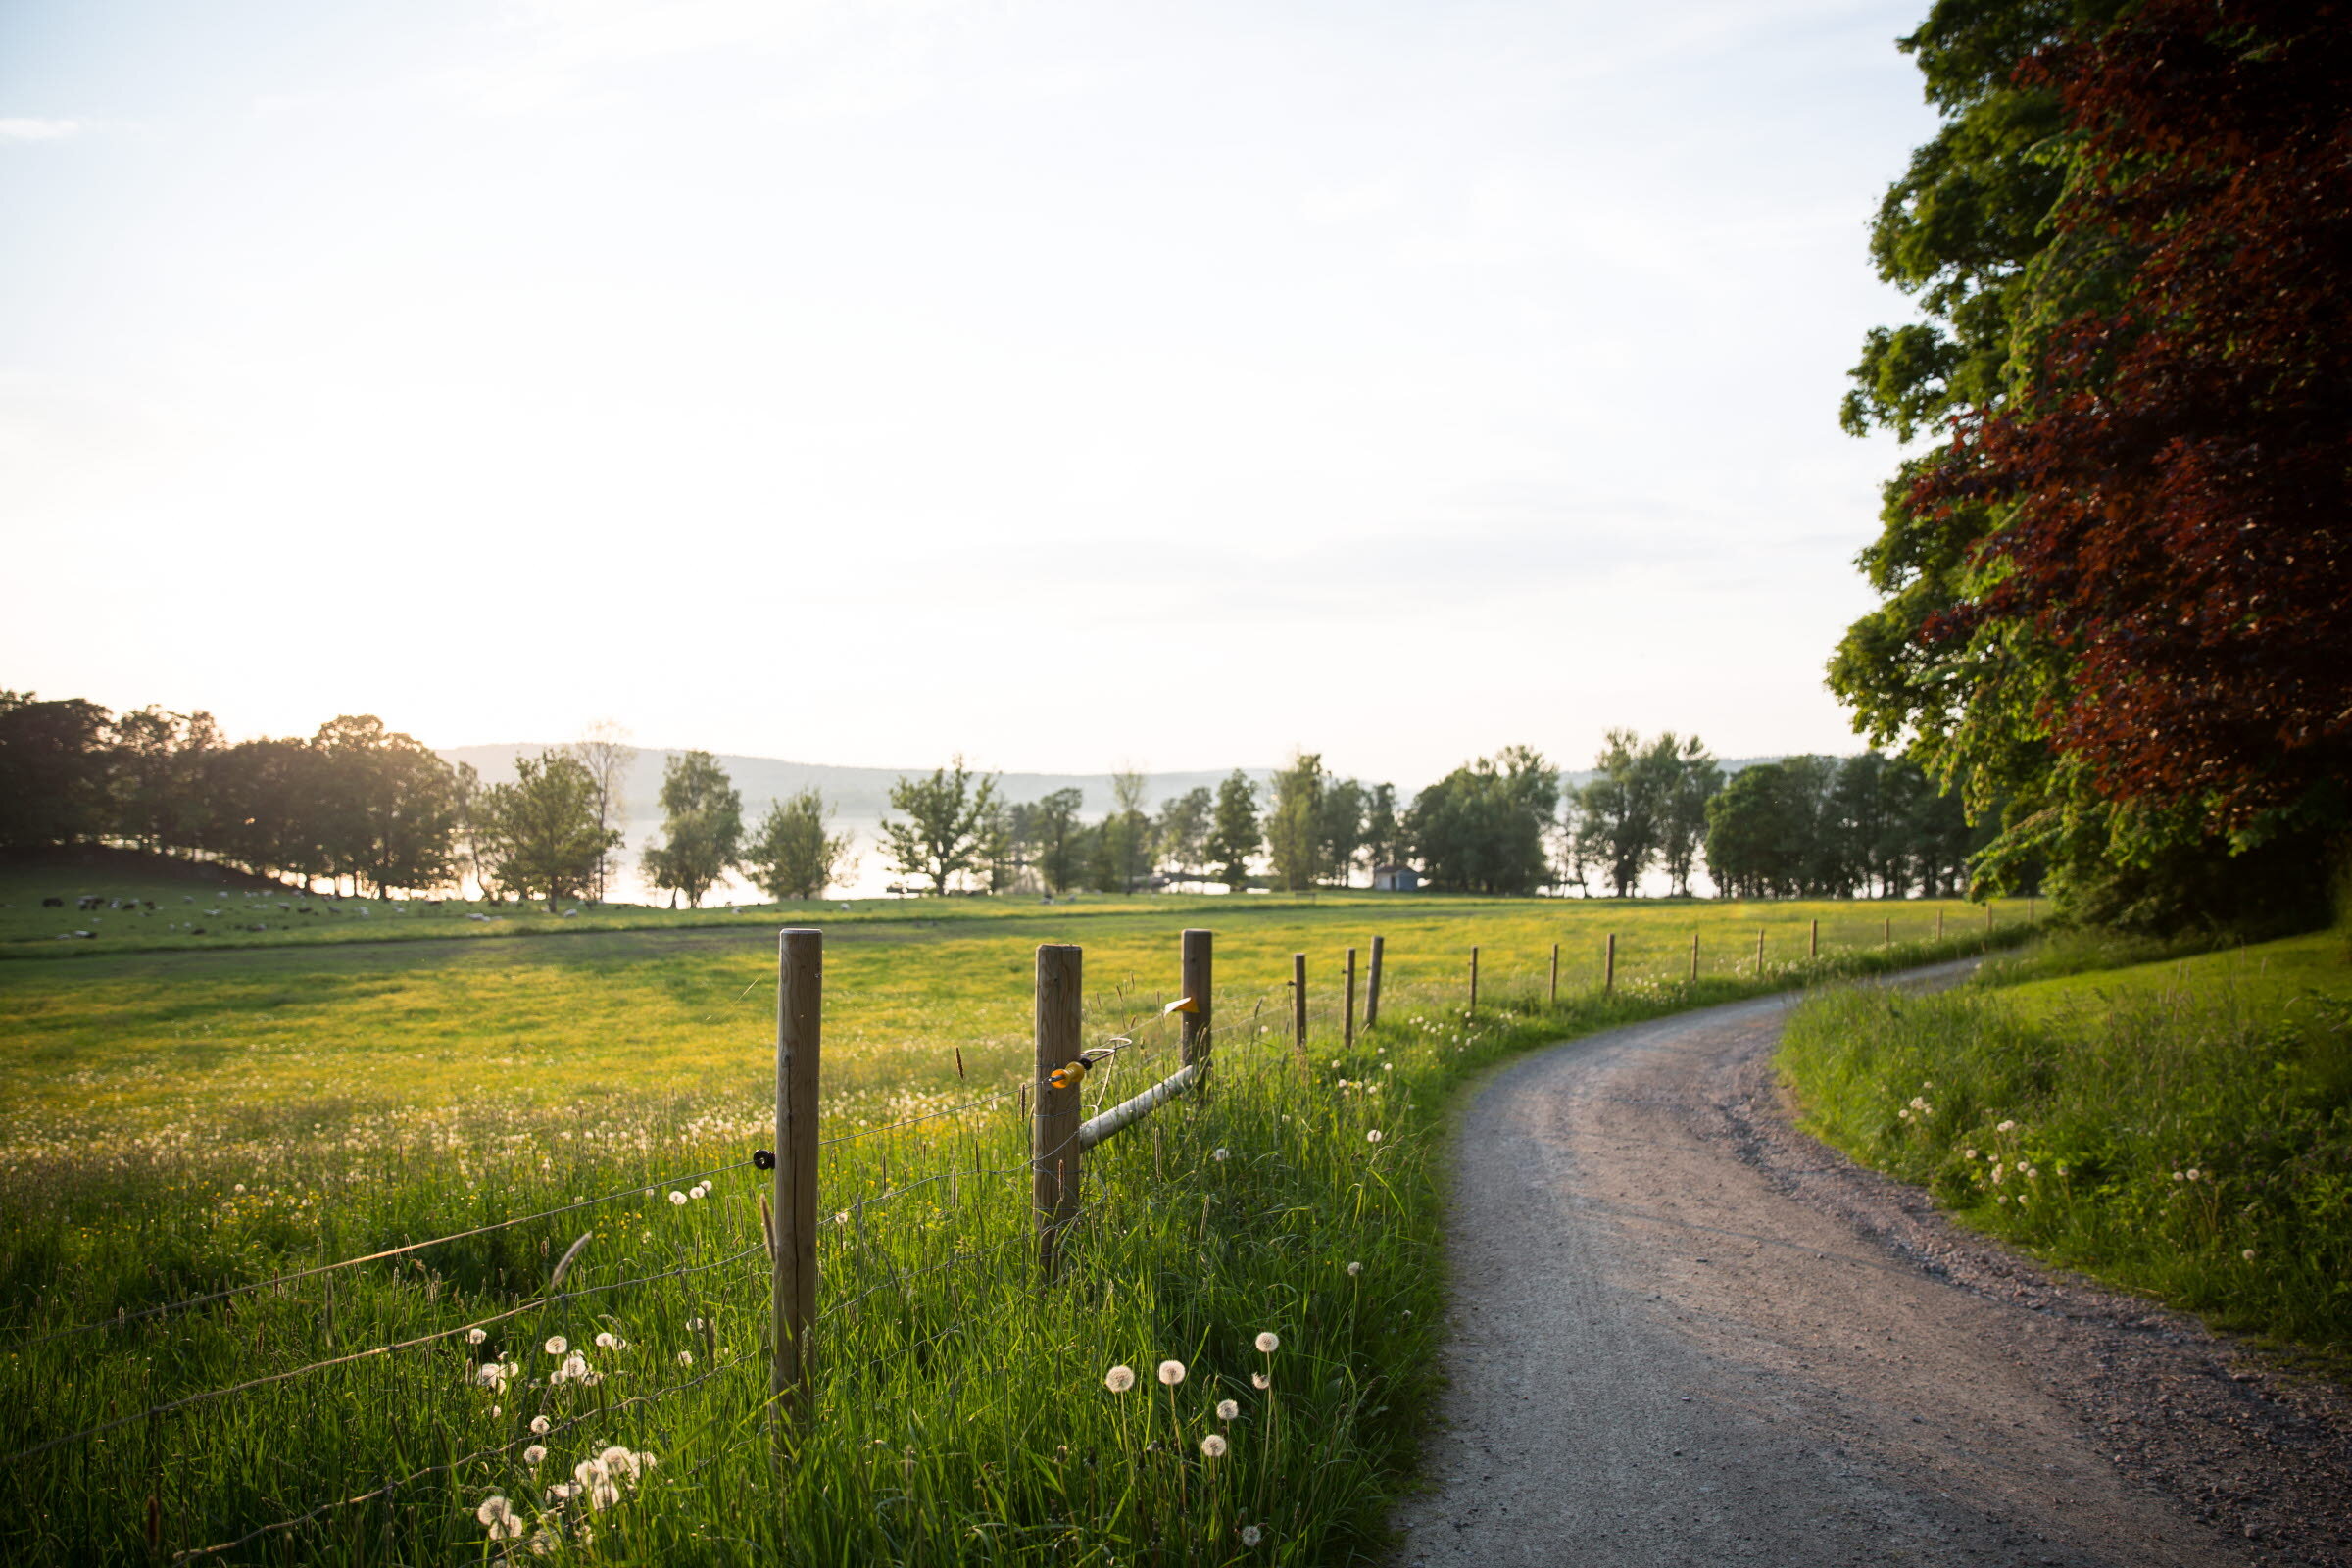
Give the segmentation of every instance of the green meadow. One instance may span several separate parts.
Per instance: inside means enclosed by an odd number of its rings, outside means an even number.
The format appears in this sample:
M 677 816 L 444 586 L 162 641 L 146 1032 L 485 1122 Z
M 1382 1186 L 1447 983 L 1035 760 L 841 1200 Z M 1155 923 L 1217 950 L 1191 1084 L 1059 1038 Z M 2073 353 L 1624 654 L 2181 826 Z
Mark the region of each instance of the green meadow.
M 1780 1060 L 1811 1130 L 1859 1159 L 1930 1188 L 1960 1218 L 2050 1259 L 2200 1313 L 2219 1326 L 2268 1338 L 2338 1372 L 2352 1365 L 2352 940 L 2341 930 L 2213 952 L 2165 951 L 2150 943 L 2077 932 L 1984 966 L 1974 987 L 1931 997 L 1856 988 L 1812 999 L 1791 1020 Z
M 1446 1103 L 1479 1066 L 1536 1043 L 1707 1002 L 1981 948 L 1981 906 L 1526 901 L 1334 894 L 1042 904 L 965 900 L 699 914 L 628 909 L 537 924 L 497 941 L 421 910 L 313 916 L 215 952 L 172 932 L 0 962 L 0 1209 L 8 1335 L 0 1550 L 10 1561 L 446 1562 L 504 1555 L 574 1562 L 1344 1562 L 1377 1555 L 1387 1507 L 1409 1481 L 1443 1304 L 1439 1225 Z M 1051 1287 L 1033 1266 L 1024 1105 L 1035 944 L 1085 947 L 1088 1040 L 1118 1052 L 1086 1085 L 1099 1107 L 1171 1071 L 1178 930 L 1216 931 L 1215 1078 L 1088 1156 L 1085 1204 Z M 816 1378 L 805 1410 L 780 1420 L 766 1406 L 767 1271 L 751 1152 L 771 1142 L 774 929 L 814 918 L 827 941 Z M 1338 1015 L 1343 954 L 1387 942 L 1382 1025 L 1346 1046 Z M 1287 983 L 1294 952 L 1309 955 L 1310 1050 L 1292 1047 Z M 475 1233 L 338 1271 L 283 1275 L 463 1232 Z M 353 935 L 358 919 L 417 922 L 390 942 Z M 2024 934 L 2024 906 L 1995 910 L 1996 943 Z M 1612 932 L 1618 980 L 1599 989 Z

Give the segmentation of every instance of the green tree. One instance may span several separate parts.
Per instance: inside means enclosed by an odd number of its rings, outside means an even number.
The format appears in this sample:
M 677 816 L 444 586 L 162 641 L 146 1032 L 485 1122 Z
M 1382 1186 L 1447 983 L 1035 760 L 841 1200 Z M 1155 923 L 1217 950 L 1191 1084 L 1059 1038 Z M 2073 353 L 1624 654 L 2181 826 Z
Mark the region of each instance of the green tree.
M 595 778 L 581 762 L 553 751 L 535 759 L 517 758 L 515 782 L 491 786 L 479 794 L 473 812 L 473 830 L 488 839 L 488 859 L 500 887 L 524 900 L 543 896 L 550 911 L 565 897 L 576 897 L 591 884 L 599 857 L 619 840 L 617 832 L 597 826 Z
M 354 893 L 372 891 L 381 899 L 395 889 L 426 889 L 444 886 L 456 878 L 462 805 L 456 771 L 436 754 L 405 733 L 389 731 L 375 714 L 341 715 L 321 727 L 311 742 L 327 794 L 318 804 L 328 874 L 350 878 Z
M 1706 804 L 1723 786 L 1722 768 L 1696 736 L 1681 740 L 1668 731 L 1651 744 L 1652 765 L 1666 775 L 1664 797 L 1659 813 L 1659 858 L 1676 897 L 1690 897 L 1690 878 L 1706 833 Z
M 1152 824 L 1144 807 L 1149 795 L 1149 778 L 1139 771 L 1125 770 L 1111 774 L 1115 809 L 1099 827 L 1100 873 L 1097 884 L 1103 891 L 1134 893 L 1151 874 L 1154 850 Z
M 563 752 L 582 763 L 596 780 L 599 828 L 624 830 L 627 817 L 626 780 L 639 752 L 629 740 L 630 732 L 616 721 L 608 719 L 591 724 L 582 738 L 562 748 Z M 609 885 L 611 856 L 600 858 L 592 892 L 597 901 L 605 900 Z
M 996 812 L 997 782 L 994 776 L 974 773 L 959 755 L 949 768 L 936 769 L 928 779 L 900 777 L 890 790 L 890 808 L 906 814 L 904 820 L 885 818 L 881 824 L 885 851 L 893 869 L 901 875 L 928 880 L 932 896 L 945 895 L 956 877 L 971 874 L 986 864 L 989 858 L 988 830 Z
M 1214 808 L 1213 795 L 1204 785 L 1165 801 L 1154 828 L 1162 864 L 1173 881 L 1198 882 L 1204 865 Z
M 1030 807 L 1029 829 L 1036 847 L 1036 865 L 1041 879 L 1051 893 L 1061 894 L 1081 882 L 1088 859 L 1085 829 L 1078 816 L 1085 801 L 1081 789 L 1068 787 L 1043 796 Z
M 1318 839 L 1323 874 L 1335 879 L 1340 886 L 1347 886 L 1365 838 L 1365 813 L 1369 796 L 1361 784 L 1353 779 L 1332 780 L 1323 791 L 1318 806 Z
M 1323 862 L 1322 797 L 1327 777 L 1319 755 L 1298 752 L 1289 766 L 1276 773 L 1273 782 L 1273 800 L 1265 820 L 1265 837 L 1275 878 L 1286 891 L 1300 891 L 1314 886 Z
M 1460 767 L 1419 794 L 1406 815 L 1405 830 L 1432 887 L 1457 891 L 1509 895 L 1534 894 L 1551 878 L 1547 842 L 1560 803 L 1559 772 L 1532 748 L 1513 746 Z
M 1616 897 L 1630 897 L 1658 858 L 1667 838 L 1669 818 L 1681 765 L 1671 733 L 1646 747 L 1631 729 L 1611 729 L 1595 763 L 1599 775 L 1579 790 L 1577 802 L 1581 827 L 1591 852 L 1603 866 Z
M 755 882 L 774 901 L 816 900 L 848 872 L 851 837 L 829 833 L 833 817 L 820 793 L 812 786 L 771 803 L 744 856 L 744 864 Z
M 740 862 L 744 836 L 741 797 L 712 754 L 699 750 L 672 754 L 666 761 L 659 800 L 664 813 L 662 843 L 647 847 L 644 864 L 653 886 L 685 895 L 689 907 L 699 907 L 700 898 Z M 586 765 L 573 760 L 583 774 L 595 779 Z M 601 789 L 593 800 L 601 811 L 603 797 Z
M 0 844 L 18 846 L 71 843 L 98 837 L 109 825 L 108 773 L 104 745 L 109 711 L 81 699 L 41 701 L 33 693 L 0 692 Z
M 1217 786 L 1214 825 L 1205 850 L 1231 893 L 1245 892 L 1249 882 L 1248 861 L 1259 852 L 1262 842 L 1255 785 L 1242 770 L 1237 768 Z
M 1371 787 L 1365 817 L 1364 850 L 1373 869 L 1401 864 L 1405 853 L 1401 822 L 1397 811 L 1396 793 L 1394 783 L 1380 783 Z

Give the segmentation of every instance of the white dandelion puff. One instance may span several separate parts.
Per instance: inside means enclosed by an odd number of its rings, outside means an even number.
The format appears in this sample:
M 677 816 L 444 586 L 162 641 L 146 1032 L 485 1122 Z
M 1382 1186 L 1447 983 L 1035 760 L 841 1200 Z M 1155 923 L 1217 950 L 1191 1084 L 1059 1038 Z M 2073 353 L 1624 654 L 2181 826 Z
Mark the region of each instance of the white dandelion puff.
M 1220 1420 L 1231 1422 L 1239 1416 L 1239 1402 L 1229 1398 L 1219 1402 L 1216 1407 L 1216 1414 Z
M 1109 1369 L 1103 1380 L 1106 1388 L 1112 1393 L 1123 1393 L 1135 1386 L 1136 1374 L 1132 1367 L 1124 1364 L 1118 1364 Z
M 619 1343 L 616 1336 L 607 1330 L 598 1334 L 595 1339 L 596 1346 L 602 1348 L 611 1349 L 616 1348 Z
M 1359 1261 L 1350 1261 L 1347 1266 L 1347 1273 L 1351 1277 L 1361 1276 L 1364 1265 Z
M 1212 1433 L 1202 1439 L 1200 1446 L 1200 1451 L 1206 1458 L 1219 1458 L 1225 1455 L 1228 1449 L 1227 1440 L 1221 1435 Z
M 687 1326 L 690 1331 L 700 1333 L 706 1328 L 706 1320 L 700 1317 L 690 1318 Z
M 1278 1334 L 1269 1331 L 1259 1333 L 1254 1339 L 1255 1348 L 1261 1352 L 1270 1354 L 1279 1349 L 1281 1344 Z
M 545 1342 L 544 1348 L 547 1354 L 561 1356 L 569 1349 L 569 1343 L 565 1337 L 560 1335 L 552 1337 Z
M 1212 1152 L 1212 1159 L 1222 1162 L 1230 1158 L 1230 1150 L 1220 1147 Z
M 477 1346 L 484 1343 L 487 1338 L 486 1332 L 479 1328 L 474 1328 L 467 1331 L 466 1339 L 468 1344 Z
M 2242 1259 L 2249 1262 L 2253 1261 L 2256 1256 L 2256 1252 L 2254 1249 L 2249 1248 L 2242 1250 L 2241 1255 Z
M 535 1444 L 528 1446 L 523 1450 L 522 1457 L 526 1463 L 535 1467 L 545 1460 L 548 1450 L 544 1446 Z
M 529 1430 L 535 1435 L 545 1435 L 550 1429 L 550 1419 L 544 1414 L 533 1418 L 529 1425 Z
M 2005 1119 L 1996 1125 L 1995 1132 L 2006 1133 L 2014 1131 L 2018 1124 L 2012 1119 Z
M 1372 1129 L 1366 1132 L 1366 1142 L 1377 1144 L 1382 1141 L 1384 1135 L 1380 1129 Z
M 683 1367 L 690 1367 L 694 1361 L 693 1353 L 689 1350 L 680 1350 L 677 1354 L 677 1363 Z
M 672 1205 L 683 1206 L 689 1200 L 683 1192 L 672 1190 L 668 1195 L 668 1200 Z
M 1243 1527 L 1240 1533 L 1240 1539 L 1245 1547 L 1256 1547 L 1263 1539 L 1263 1532 L 1258 1525 L 1248 1525 Z
M 502 1494 L 491 1494 L 475 1509 L 477 1521 L 486 1526 L 494 1526 L 512 1515 L 510 1500 Z
M 1262 1391 L 1270 1388 L 1271 1380 L 1268 1374 L 1261 1372 L 1251 1373 L 1251 1381 L 1253 1388 Z
M 1180 1361 L 1169 1359 L 1159 1363 L 1156 1374 L 1159 1382 L 1166 1386 L 1173 1387 L 1182 1383 L 1187 1375 L 1185 1365 Z

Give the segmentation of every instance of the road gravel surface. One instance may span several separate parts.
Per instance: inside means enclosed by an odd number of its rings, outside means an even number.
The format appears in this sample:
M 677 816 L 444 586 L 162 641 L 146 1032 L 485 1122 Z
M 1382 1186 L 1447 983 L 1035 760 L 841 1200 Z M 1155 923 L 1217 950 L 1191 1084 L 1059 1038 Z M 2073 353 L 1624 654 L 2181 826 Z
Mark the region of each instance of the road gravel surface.
M 1866 1172 L 1794 1130 L 1768 1059 L 1790 999 L 1769 999 L 1680 1015 L 1569 1043 L 1508 1064 L 1475 1092 L 1461 1122 L 1448 1245 L 1453 1294 L 1442 1425 L 1428 1451 L 1429 1488 L 1398 1511 L 1398 1562 L 1411 1565 L 1918 1564 L 2157 1565 L 2352 1562 L 2352 1414 L 2339 1388 L 2303 1379 L 2184 1318 L 2049 1270 L 1940 1218 L 1920 1192 Z M 1906 976 L 1910 984 L 1949 983 L 1966 972 L 1960 964 Z

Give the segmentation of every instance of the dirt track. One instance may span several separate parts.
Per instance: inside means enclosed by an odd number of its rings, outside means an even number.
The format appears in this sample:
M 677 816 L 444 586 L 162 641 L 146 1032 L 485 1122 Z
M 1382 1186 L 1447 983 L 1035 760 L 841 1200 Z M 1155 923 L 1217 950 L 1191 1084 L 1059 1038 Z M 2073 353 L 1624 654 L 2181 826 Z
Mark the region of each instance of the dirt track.
M 2337 1390 L 2289 1387 L 2192 1323 L 2037 1268 L 1936 1217 L 1917 1192 L 1873 1176 L 1787 1127 L 1766 1061 L 1787 1004 L 1773 999 L 1685 1015 L 1573 1042 L 1509 1066 L 1485 1085 L 1463 1120 L 1450 1243 L 1454 1292 L 1446 1419 L 1430 1451 L 1431 1490 L 1399 1510 L 1400 1564 L 2215 1564 L 2352 1561 L 2352 1420 Z

